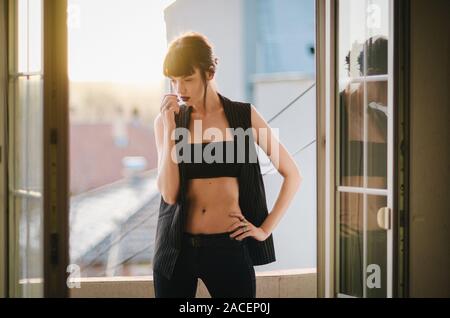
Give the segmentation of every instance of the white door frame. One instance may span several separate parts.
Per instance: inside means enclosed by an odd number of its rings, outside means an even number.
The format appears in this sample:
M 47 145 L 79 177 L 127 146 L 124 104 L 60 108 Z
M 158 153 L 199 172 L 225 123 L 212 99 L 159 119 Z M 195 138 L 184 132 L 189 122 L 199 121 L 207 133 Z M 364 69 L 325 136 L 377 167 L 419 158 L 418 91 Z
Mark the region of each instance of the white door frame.
M 317 247 L 317 270 L 318 276 L 317 285 L 318 297 L 327 297 L 346 296 L 336 294 L 337 287 L 336 264 L 338 249 L 337 250 L 336 231 L 337 221 L 335 216 L 336 204 L 336 190 L 351 190 L 359 192 L 387 195 L 387 206 L 391 209 L 390 218 L 391 227 L 387 232 L 387 297 L 393 297 L 394 235 L 394 184 L 394 100 L 393 88 L 394 74 L 394 9 L 395 1 L 390 1 L 389 24 L 388 59 L 388 142 L 387 165 L 387 189 L 383 190 L 375 189 L 367 189 L 363 190 L 346 187 L 336 187 L 337 142 L 335 128 L 337 98 L 336 85 L 336 42 L 337 0 L 316 0 L 316 36 L 317 56 L 316 60 L 317 104 L 317 141 L 317 173 Z
M 335 22 L 336 0 L 316 0 L 316 48 L 317 118 L 317 223 L 317 297 L 334 297 L 335 283 L 335 218 L 334 214 L 335 206 L 335 191 L 334 187 L 335 181 L 335 124 L 333 118 L 335 118 L 335 83 L 334 79 L 335 75 Z

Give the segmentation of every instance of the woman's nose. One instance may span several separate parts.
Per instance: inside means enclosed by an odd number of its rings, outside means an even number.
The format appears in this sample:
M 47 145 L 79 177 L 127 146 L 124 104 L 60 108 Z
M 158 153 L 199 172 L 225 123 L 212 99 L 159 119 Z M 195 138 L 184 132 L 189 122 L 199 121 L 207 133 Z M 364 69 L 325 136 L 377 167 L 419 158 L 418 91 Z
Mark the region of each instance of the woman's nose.
M 184 87 L 183 85 L 179 83 L 174 83 L 176 84 L 172 84 L 174 85 L 174 89 L 178 94 L 183 95 L 185 90 L 184 91 Z

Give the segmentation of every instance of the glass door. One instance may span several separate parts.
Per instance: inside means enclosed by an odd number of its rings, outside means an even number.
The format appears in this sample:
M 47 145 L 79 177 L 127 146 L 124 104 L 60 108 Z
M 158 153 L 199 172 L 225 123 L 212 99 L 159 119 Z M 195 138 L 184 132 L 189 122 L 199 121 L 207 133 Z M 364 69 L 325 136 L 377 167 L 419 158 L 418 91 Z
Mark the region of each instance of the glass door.
M 336 169 L 337 173 L 336 214 L 336 249 L 337 253 L 336 274 L 336 292 L 339 297 L 392 297 L 392 220 L 393 192 L 392 183 L 393 159 L 392 155 L 393 137 L 393 109 L 392 86 L 393 34 L 392 29 L 393 1 L 385 0 L 339 0 L 337 15 L 337 64 L 337 110 L 337 128 Z
M 42 297 L 44 269 L 43 260 L 43 140 L 43 65 L 42 61 L 43 27 L 43 5 L 42 0 L 9 0 L 9 89 L 8 100 L 9 172 L 8 184 L 9 194 L 9 246 L 8 250 L 9 268 L 9 296 L 14 297 Z

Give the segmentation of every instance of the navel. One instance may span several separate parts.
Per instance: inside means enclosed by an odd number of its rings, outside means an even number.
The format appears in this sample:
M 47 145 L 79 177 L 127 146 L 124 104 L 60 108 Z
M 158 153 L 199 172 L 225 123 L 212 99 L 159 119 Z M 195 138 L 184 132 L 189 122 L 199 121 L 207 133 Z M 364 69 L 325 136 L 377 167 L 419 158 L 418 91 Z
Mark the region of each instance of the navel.
M 206 209 L 204 208 L 202 208 L 202 213 L 206 213 Z

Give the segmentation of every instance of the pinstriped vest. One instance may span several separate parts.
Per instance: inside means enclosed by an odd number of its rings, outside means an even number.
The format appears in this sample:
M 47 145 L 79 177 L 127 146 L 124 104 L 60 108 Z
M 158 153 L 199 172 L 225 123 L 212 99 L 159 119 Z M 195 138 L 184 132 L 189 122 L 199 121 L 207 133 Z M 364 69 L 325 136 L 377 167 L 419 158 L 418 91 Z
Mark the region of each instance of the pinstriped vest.
M 180 252 L 186 216 L 185 210 L 186 194 L 186 183 L 184 162 L 179 161 L 178 165 L 180 176 L 180 188 L 176 204 L 169 205 L 161 198 L 155 241 L 153 260 L 153 271 L 161 274 L 170 279 L 178 256 Z M 256 155 L 256 161 L 248 162 L 246 158 L 238 178 L 239 188 L 239 205 L 245 218 L 258 227 L 263 223 L 268 213 L 264 185 L 256 150 L 253 134 L 249 133 L 245 139 L 245 149 L 249 156 Z M 222 102 L 227 120 L 231 128 L 237 129 L 241 127 L 245 130 L 251 127 L 251 104 L 232 101 L 218 93 Z M 253 265 L 262 265 L 276 261 L 272 234 L 264 241 L 260 242 L 251 237 L 246 238 Z M 192 107 L 181 106 L 180 111 L 175 117 L 176 127 L 183 127 L 188 129 Z M 178 146 L 181 140 L 177 139 L 174 143 Z

